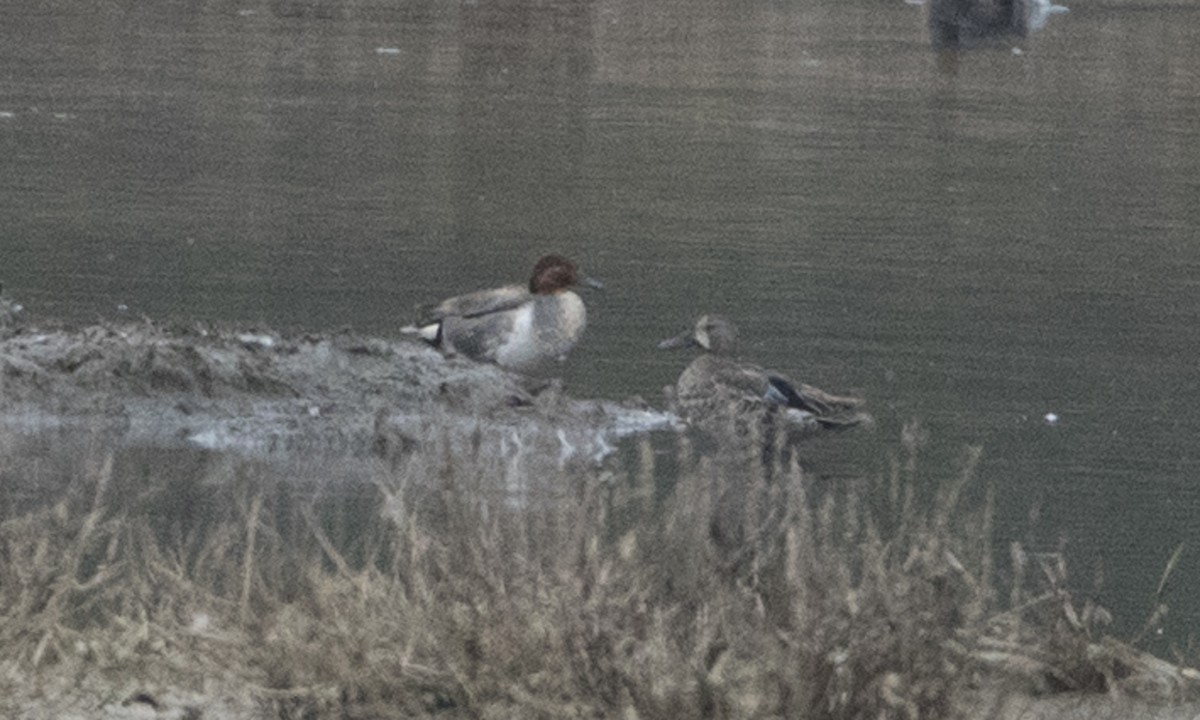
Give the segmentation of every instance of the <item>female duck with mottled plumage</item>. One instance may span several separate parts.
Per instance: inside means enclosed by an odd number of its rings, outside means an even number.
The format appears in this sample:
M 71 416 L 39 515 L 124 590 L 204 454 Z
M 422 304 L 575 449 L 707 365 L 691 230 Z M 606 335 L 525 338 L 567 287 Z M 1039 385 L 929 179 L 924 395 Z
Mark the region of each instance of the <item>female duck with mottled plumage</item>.
M 672 409 L 690 424 L 705 430 L 717 432 L 733 429 L 742 433 L 745 419 L 768 422 L 776 429 L 783 430 L 793 440 L 822 430 L 843 429 L 870 423 L 870 416 L 858 409 L 864 402 L 858 398 L 831 394 L 809 385 L 793 382 L 783 375 L 734 358 L 737 347 L 736 330 L 732 322 L 722 316 L 709 314 L 699 318 L 691 329 L 658 345 L 659 350 L 693 346 L 705 351 L 683 371 L 672 391 Z
M 418 310 L 419 320 L 401 331 L 417 335 L 448 354 L 457 354 L 519 372 L 533 372 L 565 359 L 581 337 L 586 325 L 586 309 L 581 298 L 569 288 L 577 286 L 603 288 L 601 283 L 580 274 L 575 264 L 561 255 L 549 254 L 538 260 L 527 285 L 516 284 L 457 296 Z

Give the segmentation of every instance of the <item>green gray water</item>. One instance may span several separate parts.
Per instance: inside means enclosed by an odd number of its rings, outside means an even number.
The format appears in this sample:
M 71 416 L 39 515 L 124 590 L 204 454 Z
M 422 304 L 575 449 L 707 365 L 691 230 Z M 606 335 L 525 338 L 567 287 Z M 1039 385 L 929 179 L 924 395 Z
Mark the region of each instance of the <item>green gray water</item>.
M 54 0 L 9 8 L 0 27 L 0 280 L 38 316 L 82 321 L 120 315 L 260 322 L 283 328 L 394 333 L 413 305 L 455 292 L 522 278 L 541 252 L 562 251 L 608 283 L 608 292 L 589 296 L 592 324 L 565 373 L 575 395 L 657 398 L 687 359 L 654 352 L 654 342 L 681 329 L 697 311 L 721 311 L 737 319 L 751 357 L 831 390 L 857 390 L 869 397 L 880 424 L 874 435 L 839 438 L 816 451 L 845 472 L 879 472 L 904 420 L 919 417 L 932 440 L 925 460 L 932 480 L 947 474 L 965 443 L 985 447 L 981 479 L 996 485 L 1001 535 L 1050 551 L 1065 541 L 1080 589 L 1103 576 L 1099 597 L 1135 627 L 1174 546 L 1189 543 L 1170 591 L 1172 639 L 1183 645 L 1200 620 L 1200 486 L 1197 482 L 1200 384 L 1200 6 L 1189 3 L 1078 0 L 1015 53 L 1003 48 L 963 55 L 954 74 L 942 71 L 929 48 L 922 10 L 898 0 L 469 0 L 267 0 L 112 2 Z

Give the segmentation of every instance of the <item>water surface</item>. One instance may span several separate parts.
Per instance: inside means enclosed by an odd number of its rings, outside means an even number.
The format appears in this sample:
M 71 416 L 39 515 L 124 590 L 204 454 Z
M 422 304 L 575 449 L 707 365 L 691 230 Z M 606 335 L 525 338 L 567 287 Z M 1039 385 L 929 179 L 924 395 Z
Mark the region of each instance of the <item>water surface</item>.
M 1007 46 L 962 55 L 950 74 L 931 52 L 920 7 L 877 0 L 348 1 L 314 0 L 80 3 L 57 0 L 12 8 L 0 33 L 0 280 L 37 315 L 84 322 L 99 317 L 197 318 L 321 331 L 349 324 L 365 332 L 394 334 L 412 306 L 450 293 L 522 278 L 543 251 L 562 251 L 608 282 L 608 292 L 590 296 L 590 331 L 564 372 L 576 395 L 658 397 L 688 359 L 652 349 L 702 311 L 721 311 L 738 320 L 749 357 L 817 385 L 867 394 L 881 422 L 873 435 L 839 438 L 814 450 L 832 474 L 880 471 L 905 419 L 919 418 L 931 438 L 924 463 L 931 481 L 953 474 L 963 445 L 984 446 L 981 480 L 997 488 L 1001 537 L 1072 555 L 1076 587 L 1112 605 L 1131 631 L 1148 611 L 1158 576 L 1177 543 L 1190 543 L 1169 590 L 1171 639 L 1183 645 L 1200 617 L 1200 491 L 1197 484 L 1200 208 L 1200 7 L 1176 2 L 1077 2 L 1014 52 Z

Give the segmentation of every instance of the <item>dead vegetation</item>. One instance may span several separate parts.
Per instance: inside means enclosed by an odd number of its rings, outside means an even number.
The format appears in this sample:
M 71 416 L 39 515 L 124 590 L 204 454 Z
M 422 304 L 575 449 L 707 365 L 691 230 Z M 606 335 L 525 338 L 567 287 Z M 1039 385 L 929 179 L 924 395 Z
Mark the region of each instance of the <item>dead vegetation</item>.
M 173 481 L 168 467 L 154 473 L 114 473 L 112 457 L 96 450 L 52 501 L 29 504 L 6 499 L 0 506 L 0 713 L 5 717 L 132 717 L 135 710 L 179 718 L 601 718 L 950 718 L 991 714 L 1003 694 L 1124 693 L 1157 700 L 1189 699 L 1198 676 L 1105 637 L 1106 612 L 1071 595 L 1060 557 L 1029 554 L 1016 545 L 1002 564 L 994 559 L 986 489 L 970 488 L 979 450 L 966 451 L 958 478 L 925 495 L 916 460 L 919 433 L 909 432 L 890 471 L 874 479 L 816 488 L 798 468 L 733 467 L 682 447 L 664 453 L 642 443 L 607 470 L 526 476 L 518 488 L 504 460 L 434 443 L 384 462 L 370 483 L 301 487 L 248 462 L 216 460 L 199 484 Z

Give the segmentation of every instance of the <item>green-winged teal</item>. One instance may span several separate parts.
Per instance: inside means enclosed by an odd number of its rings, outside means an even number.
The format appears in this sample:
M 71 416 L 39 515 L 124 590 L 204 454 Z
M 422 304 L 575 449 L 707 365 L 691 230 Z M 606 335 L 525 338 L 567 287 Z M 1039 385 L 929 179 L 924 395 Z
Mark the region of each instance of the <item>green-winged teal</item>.
M 692 425 L 710 431 L 730 430 L 745 431 L 745 420 L 769 421 L 774 428 L 785 431 L 792 439 L 823 430 L 848 428 L 870 422 L 870 416 L 858 409 L 864 402 L 856 397 L 834 395 L 807 384 L 793 382 L 783 375 L 735 358 L 737 336 L 734 324 L 722 316 L 709 314 L 700 317 L 692 329 L 658 344 L 659 350 L 693 346 L 705 351 L 683 371 L 671 393 L 673 410 Z
M 516 284 L 452 297 L 432 306 L 420 308 L 418 322 L 402 330 L 417 335 L 449 354 L 459 354 L 476 360 L 494 363 L 504 368 L 521 372 L 535 371 L 564 359 L 580 339 L 586 325 L 586 310 L 582 299 L 569 288 L 580 285 L 596 288 L 604 287 L 598 282 L 581 275 L 571 261 L 560 255 L 550 254 L 537 261 L 527 286 Z

